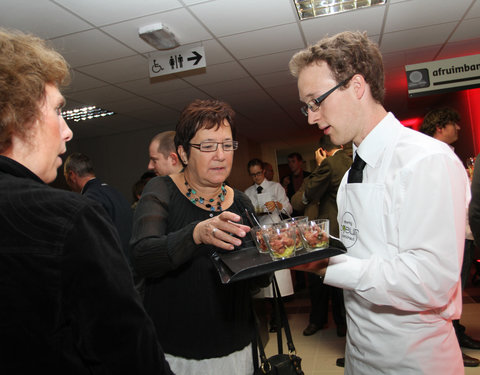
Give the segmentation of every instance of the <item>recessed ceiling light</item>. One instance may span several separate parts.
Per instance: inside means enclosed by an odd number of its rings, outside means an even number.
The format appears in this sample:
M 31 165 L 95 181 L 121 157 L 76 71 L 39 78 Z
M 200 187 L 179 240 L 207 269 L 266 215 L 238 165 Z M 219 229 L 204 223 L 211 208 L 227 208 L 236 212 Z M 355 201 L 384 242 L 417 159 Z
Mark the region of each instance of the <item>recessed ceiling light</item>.
M 115 114 L 115 112 L 109 111 L 101 108 L 97 108 L 94 106 L 88 106 L 90 107 L 85 107 L 66 111 L 62 112 L 62 115 L 65 120 L 72 120 L 76 122 L 88 120 L 103 117 L 110 116 Z
M 372 6 L 385 4 L 387 0 L 294 0 L 300 20 L 303 20 L 317 17 L 330 15 Z

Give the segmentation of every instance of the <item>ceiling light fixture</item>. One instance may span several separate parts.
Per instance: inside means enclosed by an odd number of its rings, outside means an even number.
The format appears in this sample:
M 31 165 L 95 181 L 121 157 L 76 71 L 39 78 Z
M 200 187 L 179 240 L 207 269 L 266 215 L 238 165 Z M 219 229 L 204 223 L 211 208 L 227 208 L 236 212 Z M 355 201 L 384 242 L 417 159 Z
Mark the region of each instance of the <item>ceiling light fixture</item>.
M 294 0 L 299 18 L 302 20 L 318 17 L 330 15 L 372 6 L 385 4 L 387 0 Z
M 62 115 L 65 120 L 72 120 L 76 122 L 99 118 L 109 116 L 116 114 L 115 112 L 109 111 L 101 108 L 97 108 L 94 106 L 88 106 L 90 107 L 85 107 L 77 109 L 69 110 L 62 112 Z
M 157 49 L 161 50 L 165 50 L 175 48 L 180 45 L 175 36 L 166 26 L 161 23 L 157 23 L 159 24 L 155 24 L 144 26 L 139 28 L 139 37 L 149 44 Z

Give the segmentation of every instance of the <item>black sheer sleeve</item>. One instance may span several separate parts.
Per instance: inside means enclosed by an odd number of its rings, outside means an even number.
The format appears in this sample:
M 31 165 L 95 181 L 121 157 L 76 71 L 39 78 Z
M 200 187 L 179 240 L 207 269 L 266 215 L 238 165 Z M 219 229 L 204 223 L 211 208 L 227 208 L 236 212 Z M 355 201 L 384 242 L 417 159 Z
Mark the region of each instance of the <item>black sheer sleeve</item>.
M 134 268 L 140 277 L 160 277 L 171 270 L 175 269 L 192 258 L 197 248 L 193 240 L 193 230 L 199 221 L 195 221 L 178 230 L 167 233 L 167 219 L 170 208 L 171 191 L 167 185 L 167 177 L 158 177 L 149 181 L 144 190 L 135 212 L 132 236 L 130 243 L 132 248 Z

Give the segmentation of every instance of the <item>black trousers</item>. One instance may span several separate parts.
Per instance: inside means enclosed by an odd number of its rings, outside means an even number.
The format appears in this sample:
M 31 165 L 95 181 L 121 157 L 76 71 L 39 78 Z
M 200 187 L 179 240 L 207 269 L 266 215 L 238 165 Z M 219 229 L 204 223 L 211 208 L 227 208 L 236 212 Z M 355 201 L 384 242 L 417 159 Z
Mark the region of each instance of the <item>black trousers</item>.
M 346 316 L 342 289 L 330 286 L 323 283 L 323 279 L 312 273 L 308 273 L 308 278 L 310 298 L 311 303 L 310 322 L 320 326 L 325 325 L 328 321 L 328 311 L 330 298 L 332 302 L 332 313 L 335 324 L 338 326 L 346 325 Z

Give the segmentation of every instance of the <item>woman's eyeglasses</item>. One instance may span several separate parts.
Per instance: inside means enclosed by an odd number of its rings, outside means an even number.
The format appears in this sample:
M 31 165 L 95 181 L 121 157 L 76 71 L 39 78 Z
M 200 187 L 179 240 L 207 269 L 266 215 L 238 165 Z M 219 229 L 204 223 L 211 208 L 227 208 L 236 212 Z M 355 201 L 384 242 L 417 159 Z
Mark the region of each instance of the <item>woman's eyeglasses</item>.
M 189 145 L 199 150 L 202 152 L 213 152 L 217 151 L 219 143 L 220 145 L 221 143 L 223 150 L 224 151 L 233 151 L 238 149 L 238 141 L 212 142 L 214 141 L 205 141 L 198 144 L 189 143 L 191 144 Z

